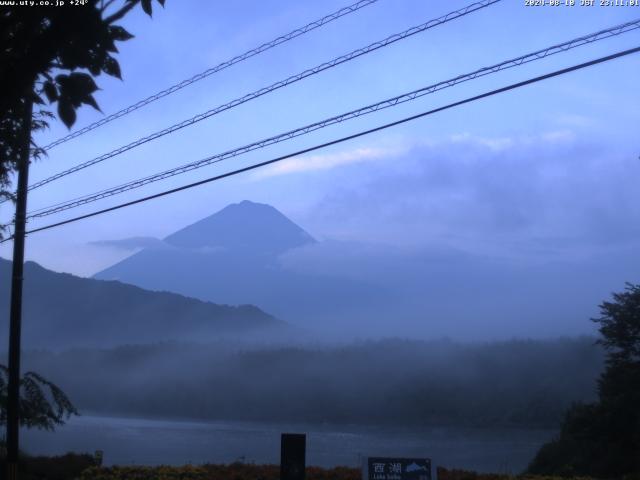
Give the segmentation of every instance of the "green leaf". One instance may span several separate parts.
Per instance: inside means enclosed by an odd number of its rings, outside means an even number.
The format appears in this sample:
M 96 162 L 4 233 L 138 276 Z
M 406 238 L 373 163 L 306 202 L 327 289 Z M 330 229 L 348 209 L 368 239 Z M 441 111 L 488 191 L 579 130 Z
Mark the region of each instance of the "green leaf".
M 109 32 L 112 39 L 118 41 L 126 41 L 134 38 L 134 35 L 130 34 L 127 30 L 120 26 L 109 26 Z
M 152 16 L 152 0 L 141 0 L 141 4 L 144 11 L 147 15 Z
M 32 100 L 34 104 L 39 105 L 43 105 L 46 103 L 42 100 L 41 96 L 33 92 L 32 95 Z
M 43 85 L 43 90 L 49 101 L 51 103 L 55 102 L 58 98 L 58 92 L 56 87 L 53 82 L 49 81 L 45 81 Z
M 91 106 L 98 111 L 102 112 L 97 103 L 92 95 L 88 95 L 83 99 L 83 103 L 87 104 Z
M 55 77 L 55 82 L 59 85 L 61 92 L 68 84 L 69 77 L 68 75 L 60 74 Z
M 69 76 L 69 80 L 73 87 L 73 88 L 79 91 L 91 93 L 95 92 L 98 88 L 96 84 L 91 75 L 84 73 L 79 73 L 75 72 L 77 73 L 73 73 Z
M 115 53 L 119 53 L 119 51 L 118 49 L 113 42 L 113 40 L 111 40 L 109 44 L 105 48 L 106 52 Z
M 90 64 L 92 65 L 88 66 L 88 69 L 93 76 L 98 76 L 101 72 L 101 68 L 99 64 Z
M 120 67 L 117 61 L 112 57 L 108 56 L 105 60 L 102 66 L 102 70 L 107 74 L 115 77 L 122 80 Z
M 58 104 L 58 115 L 65 125 L 70 129 L 75 122 L 76 118 L 76 114 L 75 109 L 70 100 L 66 98 L 60 98 Z

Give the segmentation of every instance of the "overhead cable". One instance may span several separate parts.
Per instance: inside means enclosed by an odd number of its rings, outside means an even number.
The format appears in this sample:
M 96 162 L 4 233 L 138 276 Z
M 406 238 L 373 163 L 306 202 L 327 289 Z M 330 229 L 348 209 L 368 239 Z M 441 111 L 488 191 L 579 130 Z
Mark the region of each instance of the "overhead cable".
M 43 150 L 49 150 L 57 146 L 113 121 L 158 100 L 236 64 L 246 60 L 316 29 L 344 16 L 355 12 L 379 0 L 361 0 L 303 26 L 232 58 L 167 88 L 97 121 L 63 137 L 45 146 Z
M 481 77 L 541 59 L 607 38 L 629 32 L 640 28 L 640 19 L 638 19 L 565 42 L 511 59 L 458 76 L 354 110 L 301 127 L 224 152 L 220 153 L 161 172 L 94 193 L 29 212 L 27 218 L 43 217 L 109 197 L 178 175 L 254 151 L 275 144 L 339 123 L 414 100 L 423 96 Z
M 501 1 L 502 0 L 481 0 L 465 7 L 383 39 L 326 62 L 250 93 L 202 113 L 153 133 L 61 172 L 30 185 L 29 190 L 35 189 L 61 178 L 126 152 L 147 143 L 175 132 L 245 103 L 314 75 L 385 47 L 417 34 L 467 15 Z
M 606 56 L 529 79 L 500 88 L 434 109 L 427 111 L 367 130 L 295 152 L 218 175 L 202 180 L 131 201 L 55 223 L 32 229 L 27 234 L 39 232 L 75 222 L 141 203 L 223 179 L 273 164 L 280 161 L 361 137 L 443 111 L 512 90 L 575 71 L 616 59 L 625 56 L 640 52 L 640 46 Z M 0 244 L 12 239 L 11 237 L 0 242 Z

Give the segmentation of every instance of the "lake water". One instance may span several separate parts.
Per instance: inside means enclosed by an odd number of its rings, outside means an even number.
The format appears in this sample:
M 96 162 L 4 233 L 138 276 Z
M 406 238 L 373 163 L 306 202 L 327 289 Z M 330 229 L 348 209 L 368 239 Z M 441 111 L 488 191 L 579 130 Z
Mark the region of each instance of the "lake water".
M 486 472 L 517 473 L 523 470 L 541 445 L 553 437 L 555 430 L 532 429 L 436 427 L 417 430 L 354 426 L 287 424 L 269 424 L 225 421 L 217 422 L 189 422 L 89 416 L 83 416 L 72 419 L 54 432 L 23 431 L 21 435 L 21 447 L 31 454 L 61 454 L 71 451 L 93 453 L 96 449 L 104 450 L 104 464 L 130 465 L 135 464 L 153 465 L 166 464 L 230 463 L 234 461 L 279 464 L 280 433 L 307 433 L 307 464 L 329 467 L 338 465 L 359 466 L 363 456 L 412 456 L 433 458 L 434 464 L 447 467 L 469 469 Z

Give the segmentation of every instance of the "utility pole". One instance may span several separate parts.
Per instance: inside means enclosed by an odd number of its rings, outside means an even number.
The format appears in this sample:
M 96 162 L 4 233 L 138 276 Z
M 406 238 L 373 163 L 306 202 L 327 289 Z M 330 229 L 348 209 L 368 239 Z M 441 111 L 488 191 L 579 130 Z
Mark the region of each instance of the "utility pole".
M 13 254 L 10 317 L 9 350 L 8 368 L 9 372 L 7 410 L 7 480 L 18 480 L 18 462 L 20 415 L 19 409 L 20 387 L 21 332 L 23 275 L 28 181 L 30 156 L 32 116 L 33 102 L 31 88 L 25 94 L 23 107 L 22 130 L 23 137 L 17 165 L 18 172 L 16 202 L 16 208 L 13 239 Z

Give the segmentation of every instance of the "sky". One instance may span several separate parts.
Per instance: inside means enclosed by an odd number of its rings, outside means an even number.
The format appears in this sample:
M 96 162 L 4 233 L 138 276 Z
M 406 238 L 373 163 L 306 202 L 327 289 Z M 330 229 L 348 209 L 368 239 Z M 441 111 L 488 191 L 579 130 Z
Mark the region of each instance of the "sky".
M 135 206 L 28 236 L 26 257 L 54 270 L 88 277 L 132 253 L 130 249 L 109 247 L 111 240 L 127 240 L 129 247 L 165 236 L 244 198 L 273 205 L 319 240 L 418 250 L 448 248 L 525 265 L 559 261 L 603 265 L 609 282 L 600 286 L 599 294 L 621 289 L 625 281 L 640 281 L 626 259 L 639 253 L 640 195 L 636 186 L 640 172 L 638 64 L 640 53 L 463 106 L 237 176 Z M 38 189 L 29 194 L 30 211 L 218 153 L 365 105 L 640 17 L 640 6 L 525 6 L 524 0 L 505 0 L 477 12 L 434 28 L 250 102 Z M 57 147 L 30 169 L 32 183 L 158 130 L 358 48 L 472 3 L 454 0 L 380 0 L 358 12 L 223 71 L 103 127 Z M 299 1 L 292 0 L 216 2 L 197 0 L 168 0 L 164 9 L 155 6 L 152 20 L 137 10 L 122 22 L 136 38 L 119 46 L 123 81 L 101 75 L 96 99 L 106 115 L 346 5 L 345 0 Z M 408 103 L 61 214 L 31 221 L 28 227 L 35 228 L 332 140 L 544 73 L 640 45 L 640 31 L 636 31 L 447 89 Z M 84 106 L 72 131 L 102 118 L 103 114 Z M 68 133 L 60 122 L 53 122 L 51 129 L 36 139 L 43 145 Z M 8 203 L 1 206 L 0 215 L 6 220 L 12 217 Z M 0 247 L 0 255 L 8 259 L 12 248 L 7 242 Z

